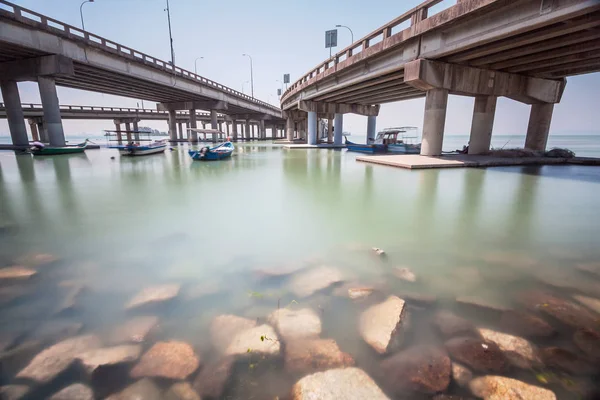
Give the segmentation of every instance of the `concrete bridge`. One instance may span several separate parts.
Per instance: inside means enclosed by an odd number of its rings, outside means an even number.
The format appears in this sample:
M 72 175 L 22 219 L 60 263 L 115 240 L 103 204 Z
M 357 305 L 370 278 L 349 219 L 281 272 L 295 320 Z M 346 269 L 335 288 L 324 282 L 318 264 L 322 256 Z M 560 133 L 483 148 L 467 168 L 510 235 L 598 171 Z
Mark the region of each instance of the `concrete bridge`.
M 545 150 L 554 105 L 560 101 L 568 76 L 600 71 L 600 0 L 458 0 L 456 4 L 434 15 L 428 15 L 428 10 L 443 0 L 428 0 L 367 35 L 318 65 L 291 85 L 280 100 L 286 121 L 286 138 L 291 141 L 295 136 L 306 137 L 309 144 L 317 144 L 316 123 L 318 118 L 329 119 L 329 139 L 334 119 L 334 144 L 341 144 L 344 112 L 368 116 L 367 131 L 369 139 L 373 139 L 380 104 L 426 96 L 421 155 L 441 155 L 448 93 L 475 97 L 469 149 L 469 154 L 480 154 L 489 150 L 497 98 L 503 96 L 532 105 L 525 147 L 536 150 Z
M 195 110 L 206 110 L 210 112 L 212 129 L 218 129 L 218 113 L 225 114 L 232 123 L 234 141 L 238 139 L 237 120 L 249 127 L 251 120 L 259 121 L 259 137 L 266 138 L 266 124 L 276 129 L 283 123 L 281 109 L 146 54 L 6 1 L 0 0 L 0 82 L 13 144 L 22 145 L 27 143 L 26 129 L 17 85 L 18 81 L 38 81 L 46 129 L 50 145 L 62 146 L 65 142 L 61 119 L 61 112 L 56 92 L 56 85 L 152 101 L 159 103 L 159 109 L 167 112 L 169 117 L 169 131 L 171 139 L 177 139 L 177 110 L 186 110 L 190 112 L 190 127 L 197 127 Z M 189 140 L 198 141 L 195 132 Z
M 90 120 L 113 120 L 117 131 L 121 131 L 121 125 L 125 126 L 125 131 L 137 131 L 139 122 L 143 120 L 160 120 L 169 121 L 169 112 L 151 109 L 93 106 L 60 105 L 61 119 Z M 21 104 L 22 111 L 30 126 L 32 140 L 48 141 L 46 126 L 45 127 L 43 104 Z M 190 140 L 191 136 L 188 131 L 190 118 L 190 111 L 177 111 L 175 117 L 178 129 L 177 141 Z M 244 130 L 248 130 L 248 140 L 259 139 L 260 121 L 250 120 L 248 126 L 244 124 L 239 124 L 234 128 L 243 135 L 237 140 L 245 139 Z M 226 114 L 217 114 L 218 129 L 230 135 L 233 130 L 233 122 Z M 211 113 L 200 112 L 196 111 L 195 120 L 204 128 L 213 121 Z M 272 125 L 270 139 L 276 139 L 282 136 L 283 129 L 279 130 L 280 126 Z M 7 109 L 5 103 L 0 103 L 0 119 L 7 118 Z

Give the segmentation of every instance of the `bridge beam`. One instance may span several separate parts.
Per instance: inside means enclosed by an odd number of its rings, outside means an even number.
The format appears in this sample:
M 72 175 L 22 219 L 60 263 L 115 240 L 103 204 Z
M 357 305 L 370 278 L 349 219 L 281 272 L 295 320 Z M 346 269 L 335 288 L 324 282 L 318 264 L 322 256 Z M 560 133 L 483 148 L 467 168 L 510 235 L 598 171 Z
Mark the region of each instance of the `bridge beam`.
M 315 112 L 321 114 L 351 113 L 368 116 L 377 116 L 379 112 L 380 106 L 378 105 L 372 106 L 356 104 L 329 103 L 323 102 L 317 102 L 302 100 L 298 101 L 298 109 L 307 112 Z
M 515 74 L 460 65 L 422 59 L 418 59 L 405 64 L 404 82 L 411 86 L 421 90 L 427 91 L 431 89 L 446 89 L 450 94 L 469 95 L 505 96 L 527 104 L 542 103 L 559 103 L 566 84 L 566 80 L 555 80 L 536 78 Z
M 184 110 L 198 109 L 203 110 L 213 110 L 224 111 L 228 110 L 228 103 L 224 101 L 210 100 L 205 101 L 189 101 L 179 102 L 157 103 L 157 111 Z
M 39 76 L 70 76 L 74 75 L 74 68 L 72 60 L 61 55 L 49 55 L 40 57 L 17 60 L 0 63 L 0 75 L 4 80 L 27 81 L 36 81 Z

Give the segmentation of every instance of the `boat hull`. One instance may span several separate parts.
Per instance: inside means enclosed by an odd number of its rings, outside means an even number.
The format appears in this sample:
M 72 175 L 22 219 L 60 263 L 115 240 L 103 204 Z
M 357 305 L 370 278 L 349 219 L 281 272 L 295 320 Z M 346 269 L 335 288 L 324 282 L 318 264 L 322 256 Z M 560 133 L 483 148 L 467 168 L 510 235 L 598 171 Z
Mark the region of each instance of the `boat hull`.
M 374 144 L 370 145 L 366 144 L 359 144 L 351 142 L 346 139 L 346 146 L 349 152 L 350 151 L 371 154 L 380 153 L 384 153 L 386 150 L 386 145 Z
M 230 141 L 217 146 L 210 148 L 205 148 L 199 151 L 193 150 L 189 150 L 188 153 L 193 160 L 202 161 L 216 161 L 228 158 L 232 155 L 234 148 Z
M 35 148 L 30 150 L 34 156 L 44 156 L 59 155 L 76 154 L 85 152 L 86 146 L 75 146 L 55 147 L 51 147 L 47 146 L 43 148 Z
M 389 144 L 391 145 L 387 145 L 387 151 L 388 153 L 399 154 L 420 154 L 420 146 L 415 145 L 397 144 Z
M 119 148 L 119 152 L 121 156 L 143 156 L 147 155 L 163 153 L 167 147 L 166 144 L 161 146 L 155 146 L 151 147 L 147 146 L 130 146 Z

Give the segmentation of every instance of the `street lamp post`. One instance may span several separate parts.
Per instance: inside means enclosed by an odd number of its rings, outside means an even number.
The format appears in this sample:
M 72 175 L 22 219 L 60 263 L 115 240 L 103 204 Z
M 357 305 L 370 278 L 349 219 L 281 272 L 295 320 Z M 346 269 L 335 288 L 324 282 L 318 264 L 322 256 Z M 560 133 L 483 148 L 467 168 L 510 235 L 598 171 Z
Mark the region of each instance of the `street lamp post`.
M 87 1 L 83 1 L 80 6 L 80 13 L 82 26 L 82 30 L 86 31 L 85 30 L 85 28 L 83 14 L 82 9 L 83 5 L 87 3 L 91 3 L 95 1 L 93 0 L 85 0 Z
M 345 28 L 349 30 L 351 34 L 351 38 L 353 44 L 354 43 L 353 34 L 353 32 L 348 26 L 342 25 L 337 24 L 336 27 L 341 27 Z
M 250 63 L 251 83 L 251 97 L 254 98 L 253 83 L 253 63 L 252 58 L 251 56 L 247 54 L 243 54 L 242 56 L 246 56 L 250 59 Z
M 205 57 L 200 57 L 196 58 L 194 63 L 195 69 L 195 73 L 197 76 L 197 62 L 199 59 L 203 59 Z
M 170 0 L 166 0 L 167 8 L 164 10 L 167 11 L 168 19 L 169 34 L 170 38 L 171 58 L 171 63 L 173 67 L 173 71 L 175 68 L 175 55 L 173 46 L 173 42 L 171 24 L 169 1 Z

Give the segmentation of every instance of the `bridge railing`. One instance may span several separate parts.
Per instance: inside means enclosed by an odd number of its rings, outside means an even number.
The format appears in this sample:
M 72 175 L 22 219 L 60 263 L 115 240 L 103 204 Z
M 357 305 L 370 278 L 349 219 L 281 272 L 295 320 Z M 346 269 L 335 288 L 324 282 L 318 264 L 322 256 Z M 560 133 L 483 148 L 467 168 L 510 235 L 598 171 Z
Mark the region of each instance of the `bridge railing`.
M 385 40 L 393 36 L 402 35 L 405 29 L 399 31 L 394 33 L 393 31 L 397 29 L 407 22 L 409 22 L 408 29 L 413 25 L 427 18 L 428 16 L 428 9 L 446 0 L 427 0 L 393 20 L 353 43 L 312 69 L 306 74 L 301 77 L 286 90 L 281 97 L 283 103 L 286 96 L 294 92 L 304 83 L 321 73 L 330 68 L 335 67 L 340 63 L 365 50 L 374 44 Z
M 61 111 L 86 112 L 114 112 L 143 115 L 168 115 L 168 111 L 162 111 L 151 109 L 147 109 L 119 107 L 91 106 L 67 105 L 59 105 Z M 32 110 L 42 110 L 42 104 L 32 103 L 25 103 L 21 104 L 23 111 Z M 179 115 L 189 115 L 189 111 L 185 110 L 175 112 Z M 210 113 L 197 113 L 195 114 L 200 117 L 210 117 Z M 5 109 L 5 104 L 0 101 L 0 109 Z
M 146 65 L 150 65 L 161 70 L 171 72 L 178 76 L 183 77 L 226 92 L 232 95 L 243 99 L 269 108 L 275 111 L 279 111 L 279 108 L 218 83 L 164 61 L 115 42 L 46 16 L 4 0 L 0 0 L 0 16 L 4 16 L 25 24 L 39 27 L 72 40 L 84 41 L 86 44 L 101 48 L 106 51 L 118 54 L 142 63 Z

